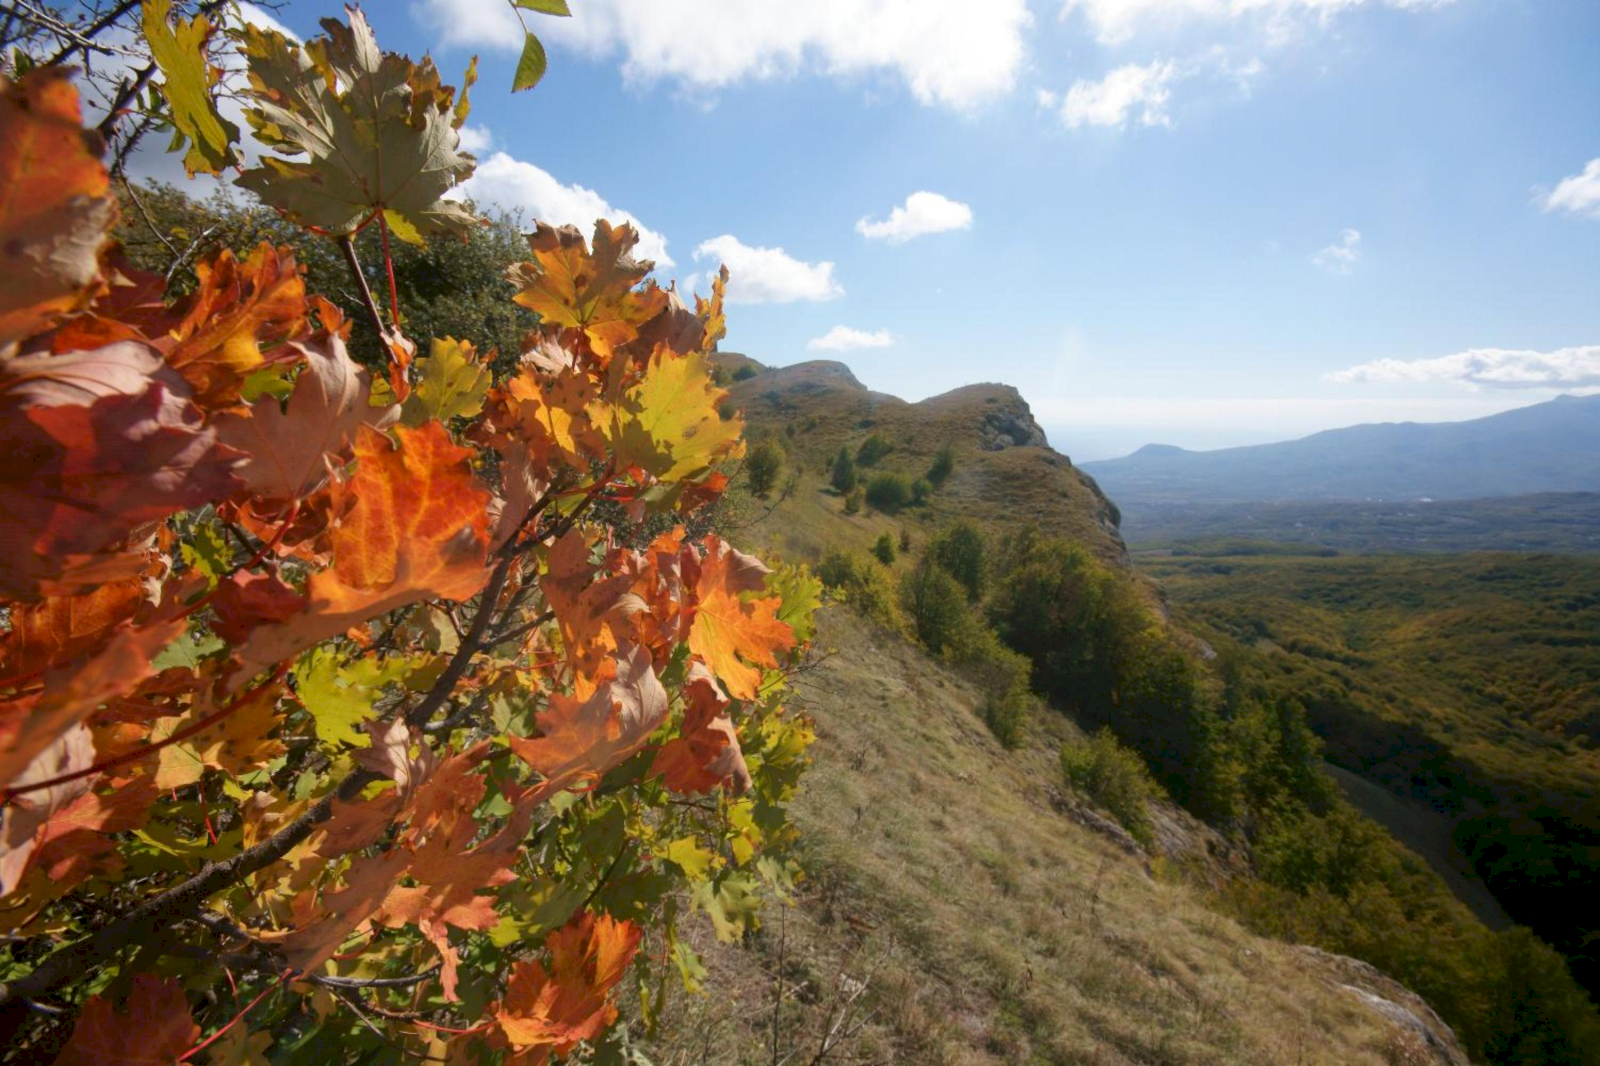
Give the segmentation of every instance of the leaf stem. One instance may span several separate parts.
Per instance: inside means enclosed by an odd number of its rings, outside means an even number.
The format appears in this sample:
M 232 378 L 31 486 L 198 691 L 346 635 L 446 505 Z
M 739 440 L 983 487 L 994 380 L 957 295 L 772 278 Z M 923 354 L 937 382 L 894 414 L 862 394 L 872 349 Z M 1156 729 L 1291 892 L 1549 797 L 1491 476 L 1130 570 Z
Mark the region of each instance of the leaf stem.
M 382 314 L 376 302 L 361 266 L 356 251 L 352 234 L 341 234 L 336 239 L 343 253 L 347 265 L 357 284 L 358 293 L 376 331 L 380 342 L 387 344 L 390 338 L 390 331 L 384 324 Z
M 384 209 L 380 207 L 376 215 L 379 228 L 383 257 L 389 289 L 392 322 L 396 331 L 400 331 L 400 312 L 394 264 L 390 248 L 389 229 L 387 225 Z

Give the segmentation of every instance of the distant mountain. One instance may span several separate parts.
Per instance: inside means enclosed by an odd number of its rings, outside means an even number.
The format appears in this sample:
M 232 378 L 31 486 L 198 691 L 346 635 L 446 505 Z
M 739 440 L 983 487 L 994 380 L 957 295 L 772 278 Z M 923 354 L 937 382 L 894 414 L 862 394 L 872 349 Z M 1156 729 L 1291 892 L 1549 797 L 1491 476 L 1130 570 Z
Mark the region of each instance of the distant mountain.
M 1366 424 L 1322 432 L 1295 441 L 1198 452 L 1167 445 L 1149 445 L 1124 458 L 1080 464 L 1126 513 L 1157 506 L 1301 500 L 1370 500 L 1465 499 L 1549 492 L 1600 492 L 1600 395 L 1566 397 L 1466 422 Z

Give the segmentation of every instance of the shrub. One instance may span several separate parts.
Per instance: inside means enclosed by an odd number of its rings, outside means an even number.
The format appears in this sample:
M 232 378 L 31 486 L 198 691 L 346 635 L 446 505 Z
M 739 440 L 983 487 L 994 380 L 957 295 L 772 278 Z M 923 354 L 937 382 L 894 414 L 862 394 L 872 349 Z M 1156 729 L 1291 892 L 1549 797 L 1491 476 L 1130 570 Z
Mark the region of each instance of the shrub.
M 880 434 L 874 432 L 864 440 L 859 447 L 856 456 L 856 461 L 861 465 L 870 466 L 875 464 L 894 449 L 888 440 Z
M 902 625 L 895 601 L 895 590 L 889 574 L 882 569 L 846 552 L 835 549 L 825 555 L 817 570 L 817 576 L 835 595 L 858 613 L 889 628 L 900 630 Z
M 982 597 L 987 569 L 987 539 L 975 524 L 966 520 L 961 520 L 948 527 L 930 544 L 929 551 L 935 562 L 962 585 L 971 601 Z
M 939 450 L 925 475 L 926 479 L 936 488 L 942 487 L 953 471 L 955 459 L 952 445 L 947 443 Z
M 918 566 L 903 577 L 900 592 L 901 605 L 914 636 L 933 654 L 941 655 L 968 635 L 964 631 L 975 625 L 960 585 L 946 572 L 924 559 Z
M 912 539 L 908 529 L 902 529 L 899 535 L 898 549 L 902 554 L 910 551 L 912 547 Z
M 896 556 L 894 543 L 889 533 L 883 533 L 878 539 L 874 546 L 873 551 L 874 556 L 884 565 L 892 565 Z
M 859 487 L 855 487 L 846 494 L 844 501 L 843 508 L 845 515 L 855 515 L 862 509 L 863 493 Z
M 933 486 L 929 481 L 923 478 L 918 478 L 911 484 L 911 491 L 912 503 L 919 506 L 925 504 L 933 492 Z
M 733 372 L 732 377 L 733 381 L 737 382 L 741 382 L 757 376 L 759 372 L 755 366 L 747 363 L 741 366 Z
M 878 511 L 888 514 L 895 514 L 910 501 L 911 490 L 906 478 L 901 474 L 889 472 L 881 472 L 871 478 L 865 488 L 865 499 L 868 504 Z
M 745 471 L 748 478 L 750 491 L 756 496 L 765 497 L 775 485 L 784 464 L 785 452 L 775 439 L 767 438 L 756 444 L 745 461 Z
M 1148 847 L 1153 841 L 1153 830 L 1148 811 L 1148 801 L 1157 793 L 1157 787 L 1139 755 L 1120 744 L 1109 730 L 1101 729 L 1088 738 L 1063 744 L 1059 757 L 1064 779 L 1072 788 L 1109 812 L 1137 840 Z
M 832 464 L 830 472 L 830 482 L 833 488 L 841 493 L 848 493 L 857 487 L 858 477 L 854 462 L 846 448 L 842 446 Z

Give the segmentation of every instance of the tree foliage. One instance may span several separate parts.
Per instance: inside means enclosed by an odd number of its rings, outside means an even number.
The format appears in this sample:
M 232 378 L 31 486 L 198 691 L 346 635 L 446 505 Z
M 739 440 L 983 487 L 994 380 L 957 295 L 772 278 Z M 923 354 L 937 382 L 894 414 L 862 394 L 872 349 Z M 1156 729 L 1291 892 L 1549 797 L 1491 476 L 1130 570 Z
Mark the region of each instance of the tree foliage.
M 456 137 L 467 107 L 431 66 L 381 51 L 358 11 L 305 45 L 253 26 L 237 38 L 250 81 L 239 90 L 255 137 L 275 149 L 240 181 L 307 231 L 296 241 L 203 252 L 187 292 L 129 261 L 109 238 L 117 210 L 95 136 L 83 132 L 70 74 L 47 66 L 0 85 L 0 240 L 11 274 L 0 293 L 0 598 L 0 926 L 0 1007 L 13 1060 L 105 1064 L 189 1060 L 357 1062 L 393 1056 L 541 1064 L 585 1044 L 616 1051 L 614 990 L 635 973 L 649 1015 L 670 972 L 694 989 L 705 972 L 679 931 L 693 919 L 729 940 L 756 926 L 762 899 L 785 894 L 795 874 L 784 807 L 805 767 L 810 725 L 781 707 L 786 675 L 809 636 L 818 587 L 802 570 L 773 570 L 712 535 L 697 543 L 682 527 L 723 492 L 744 444 L 706 357 L 723 330 L 724 273 L 693 310 L 649 279 L 633 229 L 597 223 L 593 237 L 538 224 L 508 279 L 513 300 L 539 318 L 511 358 L 495 362 L 467 336 L 436 336 L 422 349 L 405 335 L 397 285 L 386 316 L 370 293 L 354 235 L 370 230 L 427 248 L 427 235 L 479 232 L 466 207 L 443 196 L 473 168 Z M 217 28 L 202 12 L 177 23 L 153 0 L 142 14 L 192 169 L 218 169 L 236 143 L 206 117 Z M 349 270 L 376 349 L 364 364 L 350 356 L 351 318 L 308 288 L 298 249 L 332 241 Z

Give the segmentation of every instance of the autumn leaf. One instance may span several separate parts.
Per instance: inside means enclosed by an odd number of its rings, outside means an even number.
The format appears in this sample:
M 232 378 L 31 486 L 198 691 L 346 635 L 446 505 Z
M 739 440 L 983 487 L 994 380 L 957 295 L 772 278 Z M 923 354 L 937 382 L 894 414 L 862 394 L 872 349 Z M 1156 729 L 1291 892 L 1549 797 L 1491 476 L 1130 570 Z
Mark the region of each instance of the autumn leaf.
M 619 430 L 616 442 L 619 463 L 638 467 L 665 482 L 683 481 L 706 473 L 717 463 L 743 455 L 743 421 L 738 418 L 723 419 L 719 408 L 728 393 L 712 384 L 709 362 L 700 353 L 678 356 L 659 348 L 639 384 L 629 391 L 619 410 Z
M 216 635 L 229 644 L 243 644 L 257 627 L 264 624 L 282 623 L 304 609 L 307 602 L 304 596 L 281 580 L 275 573 L 258 573 L 238 571 L 220 581 L 211 602 L 215 617 L 210 627 Z
M 617 643 L 611 629 L 612 624 L 635 605 L 628 593 L 632 580 L 626 575 L 614 575 L 595 580 L 595 567 L 589 562 L 592 541 L 583 533 L 573 529 L 549 549 L 541 585 L 562 634 L 564 648 L 576 674 L 581 677 L 590 677 Z
M 93 777 L 83 777 L 20 795 L 5 807 L 0 822 L 0 897 L 8 895 L 15 889 L 30 859 L 46 835 L 48 824 L 56 813 L 89 790 Z M 33 785 L 81 771 L 93 765 L 95 754 L 93 739 L 87 727 L 80 724 L 66 731 L 33 759 L 13 783 L 14 788 Z
M 199 410 L 157 378 L 141 393 L 104 395 L 87 405 L 28 406 L 21 417 L 0 420 L 0 444 L 8 458 L 0 479 L 0 590 L 31 597 L 44 563 L 64 556 L 97 553 L 122 541 L 137 525 L 227 497 L 240 485 L 233 472 L 242 456 L 218 442 L 216 429 L 205 425 Z
M 548 970 L 538 961 L 520 961 L 514 966 L 504 999 L 492 1010 L 501 1035 L 515 1052 L 535 1051 L 528 1062 L 543 1063 L 551 1052 L 563 1056 L 581 1041 L 595 1038 L 616 1019 L 617 1010 L 610 1000 L 611 989 L 623 978 L 637 950 L 643 932 L 633 923 L 585 911 L 545 940 L 551 958 Z
M 307 333 L 307 304 L 303 279 L 291 251 L 262 243 L 242 263 L 226 248 L 194 265 L 199 287 L 177 310 L 182 316 L 161 345 L 166 348 L 166 363 L 191 383 L 197 402 L 210 409 L 234 403 L 247 376 L 263 364 L 262 352 Z
M 64 67 L 33 71 L 17 83 L 0 77 L 0 265 L 6 281 L 0 288 L 0 359 L 17 340 L 40 332 L 61 315 L 85 304 L 100 273 L 99 252 L 117 214 L 106 171 L 99 161 L 101 147 L 98 137 L 83 131 L 77 94 Z
M 591 697 L 583 701 L 560 694 L 552 695 L 544 713 L 539 716 L 540 738 L 507 738 L 514 753 L 559 788 L 578 781 L 597 778 L 639 750 L 668 713 L 668 695 L 654 672 L 648 651 L 640 646 L 627 650 L 620 649 L 602 668 L 601 681 Z
M 360 426 L 383 421 L 387 411 L 370 407 L 371 375 L 349 358 L 343 338 L 330 334 L 313 343 L 295 345 L 305 360 L 286 406 L 269 396 L 257 400 L 244 412 L 228 412 L 215 421 L 220 441 L 245 453 L 246 459 L 236 472 L 251 492 L 266 499 L 295 500 L 312 492 L 328 478 L 330 457 L 340 457 Z
M 71 1035 L 54 1066 L 170 1066 L 197 1044 L 202 1030 L 194 1023 L 182 986 L 178 980 L 135 973 L 124 1009 L 118 1012 L 104 996 L 91 996 L 84 1005 Z
M 665 308 L 666 295 L 652 285 L 636 292 L 635 287 L 653 268 L 649 261 L 634 261 L 631 253 L 639 239 L 637 231 L 627 224 L 615 228 L 603 219 L 595 225 L 593 254 L 589 251 L 579 230 L 569 226 L 558 228 L 540 222 L 528 239 L 535 259 L 510 268 L 507 278 L 520 289 L 514 301 L 540 314 L 543 325 L 583 329 L 597 355 L 608 360 L 616 348 L 638 337 L 640 326 Z
M 29 605 L 17 604 L 11 607 L 10 630 L 0 642 L 0 676 L 7 678 L 28 678 L 92 650 L 108 639 L 116 626 L 132 617 L 146 598 L 141 581 L 123 581 L 101 585 L 81 595 L 49 597 Z
M 402 421 L 409 425 L 417 425 L 432 419 L 446 422 L 454 418 L 475 416 L 481 412 L 490 383 L 489 369 L 482 364 L 470 342 L 447 338 L 432 340 L 429 357 L 416 363 L 418 376 L 412 392 L 402 407 Z
M 779 598 L 745 599 L 741 594 L 763 588 L 766 569 L 750 556 L 739 553 L 714 536 L 707 538 L 705 556 L 697 589 L 698 604 L 688 638 L 689 649 L 709 665 L 735 699 L 755 699 L 763 667 L 777 667 L 776 653 L 795 646 L 794 630 L 776 617 L 782 602 Z
M 283 623 L 258 627 L 238 653 L 246 677 L 371 618 L 425 599 L 465 600 L 480 591 L 490 575 L 485 566 L 489 493 L 477 482 L 468 465 L 469 451 L 454 444 L 441 424 L 432 421 L 419 427 L 396 427 L 397 446 L 371 427 L 361 426 L 355 442 L 356 472 L 342 492 L 353 501 L 333 534 L 333 570 L 316 572 L 308 582 L 308 610 Z
M 213 28 L 203 14 L 173 22 L 170 17 L 171 0 L 145 0 L 142 13 L 142 28 L 153 59 L 163 75 L 161 90 L 169 106 L 175 129 L 190 145 L 183 162 L 190 177 L 200 172 L 215 174 L 238 160 L 232 146 L 239 140 L 238 128 L 221 117 L 211 90 L 218 79 L 206 56 L 206 46 Z
M 183 787 L 200 780 L 206 769 L 216 769 L 235 777 L 264 766 L 288 750 L 283 742 L 273 736 L 280 724 L 277 702 L 282 695 L 281 687 L 269 685 L 236 698 L 229 713 L 219 722 L 181 742 L 160 748 L 155 784 L 161 790 Z M 186 715 L 159 719 L 153 726 L 150 741 L 156 743 L 214 713 L 218 709 L 203 702 Z
M 466 233 L 477 221 L 462 204 L 441 197 L 473 172 L 472 158 L 459 152 L 453 90 L 441 85 L 431 59 L 416 65 L 399 55 L 381 52 L 364 14 L 347 6 L 348 27 L 331 18 L 322 20 L 325 35 L 303 48 L 275 31 L 250 24 L 243 27 L 241 50 L 248 64 L 251 106 L 245 111 L 257 138 L 283 156 L 263 156 L 259 165 L 244 172 L 235 182 L 301 223 L 336 235 L 349 234 L 379 210 L 400 238 L 419 245 L 428 233 Z
M 325 746 L 335 747 L 342 744 L 364 747 L 371 742 L 362 724 L 376 715 L 375 704 L 385 685 L 398 680 L 415 667 L 415 663 L 403 657 L 379 658 L 371 655 L 351 662 L 335 648 L 318 648 L 305 656 L 295 670 L 296 693 L 311 715 L 318 737 Z
M 692 795 L 704 794 L 724 783 L 731 794 L 739 796 L 750 788 L 751 778 L 743 757 L 737 732 L 727 712 L 730 703 L 706 665 L 697 661 L 691 663 L 683 685 L 686 708 L 679 735 L 662 746 L 652 764 L 651 773 L 662 777 L 663 783 L 676 792 Z
M 150 663 L 155 654 L 182 634 L 185 624 L 181 619 L 119 629 L 102 649 L 84 661 L 63 665 L 45 675 L 43 692 L 0 705 L 0 787 L 9 785 L 38 756 L 107 701 L 134 690 L 143 681 L 155 673 Z

